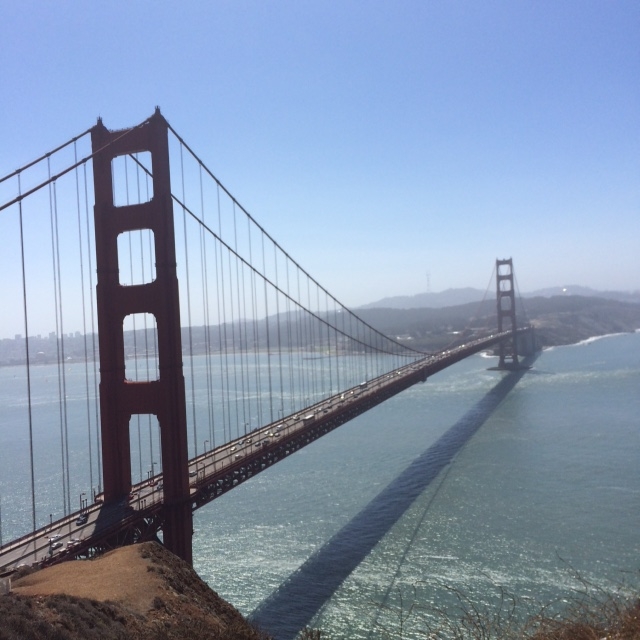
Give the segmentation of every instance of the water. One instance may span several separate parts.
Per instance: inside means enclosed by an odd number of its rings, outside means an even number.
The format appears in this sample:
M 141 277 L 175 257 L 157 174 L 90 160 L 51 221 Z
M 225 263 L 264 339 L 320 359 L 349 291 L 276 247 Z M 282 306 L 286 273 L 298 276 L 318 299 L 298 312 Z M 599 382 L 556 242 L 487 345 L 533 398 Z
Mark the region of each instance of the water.
M 197 571 L 220 595 L 284 640 L 305 624 L 324 629 L 330 638 L 421 638 L 437 607 L 453 610 L 461 598 L 478 608 L 495 606 L 501 588 L 522 598 L 524 607 L 570 597 L 587 582 L 609 590 L 625 582 L 637 589 L 640 582 L 640 463 L 640 333 L 615 336 L 543 352 L 509 392 L 505 374 L 488 370 L 496 361 L 475 355 L 384 403 L 267 470 L 195 513 L 194 564 Z M 24 408 L 18 392 L 25 386 L 19 368 L 0 368 L 0 492 L 3 542 L 29 530 L 31 519 L 27 436 L 13 428 Z M 34 368 L 34 389 L 37 525 L 61 514 L 61 493 L 58 391 L 53 369 L 43 366 Z M 97 462 L 89 469 L 86 452 L 89 438 L 96 454 L 95 425 L 87 427 L 83 364 L 67 365 L 67 401 L 71 508 L 76 508 L 79 494 L 97 484 Z M 144 475 L 151 458 L 136 465 Z M 200 447 L 208 434 L 197 434 Z
M 399 614 L 409 615 L 402 628 L 402 638 L 422 637 L 436 607 L 454 608 L 462 597 L 475 607 L 493 607 L 502 589 L 520 597 L 522 616 L 536 605 L 573 597 L 586 583 L 613 591 L 625 582 L 637 589 L 640 551 L 640 424 L 640 334 L 616 336 L 546 351 L 482 423 L 463 448 L 392 522 L 381 524 L 397 501 L 390 487 L 399 476 L 411 484 L 411 466 L 446 433 L 482 410 L 487 396 L 505 374 L 486 370 L 493 360 L 474 356 L 393 399 L 291 457 L 198 512 L 195 523 L 194 560 L 197 571 L 222 596 L 284 640 L 300 622 L 300 610 L 314 611 L 306 624 L 323 629 L 331 638 L 366 638 L 399 637 Z M 345 570 L 350 555 L 361 559 L 354 570 Z
M 84 499 L 91 501 L 94 494 L 101 491 L 101 465 L 98 402 L 97 364 L 68 358 L 62 365 L 39 362 L 31 366 L 29 378 L 25 366 L 0 366 L 0 541 L 15 539 L 77 510 Z M 266 353 L 246 353 L 185 357 L 184 367 L 187 402 L 187 442 L 189 458 L 292 413 L 407 362 L 389 355 L 370 357 L 354 354 L 320 359 L 317 354 L 297 351 L 274 357 Z M 132 416 L 129 425 L 132 482 L 137 483 L 162 470 L 158 420 L 152 414 Z M 157 369 L 157 360 L 127 360 L 126 378 L 146 381 L 146 374 Z M 33 481 L 35 508 L 32 513 L 31 457 L 35 471 Z M 27 390 L 32 389 L 29 403 Z

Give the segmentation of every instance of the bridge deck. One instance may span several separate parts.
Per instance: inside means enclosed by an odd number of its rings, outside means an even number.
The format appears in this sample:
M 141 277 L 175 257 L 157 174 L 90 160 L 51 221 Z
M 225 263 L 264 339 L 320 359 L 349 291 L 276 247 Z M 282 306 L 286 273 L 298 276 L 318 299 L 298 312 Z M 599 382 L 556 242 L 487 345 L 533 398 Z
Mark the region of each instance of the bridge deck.
M 195 510 L 294 452 L 387 399 L 453 364 L 510 336 L 510 330 L 485 337 L 419 360 L 322 401 L 286 418 L 260 428 L 246 436 L 227 443 L 191 460 L 189 464 L 191 505 Z M 155 538 L 162 527 L 163 499 L 162 474 L 133 487 L 130 495 L 115 503 L 103 504 L 99 501 L 88 508 L 68 516 L 0 548 L 0 571 L 8 572 L 22 565 L 48 564 L 72 558 L 88 556 L 119 545 Z

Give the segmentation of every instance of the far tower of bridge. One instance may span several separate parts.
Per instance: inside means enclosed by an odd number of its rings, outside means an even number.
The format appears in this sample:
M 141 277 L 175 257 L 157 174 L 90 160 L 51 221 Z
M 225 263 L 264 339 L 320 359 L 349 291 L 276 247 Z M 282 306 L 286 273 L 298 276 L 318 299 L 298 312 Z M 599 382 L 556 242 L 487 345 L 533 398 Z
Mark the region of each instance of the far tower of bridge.
M 500 260 L 496 260 L 497 315 L 498 323 L 498 332 L 511 331 L 512 335 L 511 340 L 499 342 L 499 360 L 498 369 L 511 369 L 518 368 L 518 347 L 513 270 L 512 258 Z

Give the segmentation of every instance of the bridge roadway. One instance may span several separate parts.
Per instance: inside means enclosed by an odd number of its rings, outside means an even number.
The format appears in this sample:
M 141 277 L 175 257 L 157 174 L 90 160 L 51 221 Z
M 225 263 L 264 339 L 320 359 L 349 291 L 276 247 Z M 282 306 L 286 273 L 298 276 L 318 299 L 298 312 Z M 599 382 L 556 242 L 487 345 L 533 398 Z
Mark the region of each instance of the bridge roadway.
M 255 430 L 246 436 L 234 440 L 192 459 L 189 464 L 190 498 L 193 510 L 204 505 L 283 458 L 394 395 L 463 359 L 511 336 L 511 330 L 481 338 L 421 359 L 321 401 L 297 413 Z M 130 494 L 117 503 L 103 504 L 98 496 L 94 504 L 9 543 L 0 548 L 0 575 L 8 573 L 23 565 L 46 565 L 68 559 L 90 556 L 116 546 L 155 538 L 162 527 L 163 496 L 162 473 L 134 486 Z

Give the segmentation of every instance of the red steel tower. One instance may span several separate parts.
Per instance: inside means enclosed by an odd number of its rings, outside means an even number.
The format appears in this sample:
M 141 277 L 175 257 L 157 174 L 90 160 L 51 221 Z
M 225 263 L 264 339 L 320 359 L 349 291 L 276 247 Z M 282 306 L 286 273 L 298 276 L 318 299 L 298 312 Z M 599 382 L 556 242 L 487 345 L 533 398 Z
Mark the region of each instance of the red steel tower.
M 163 538 L 166 547 L 188 562 L 192 562 L 192 514 L 189 491 L 185 390 L 182 366 L 182 352 L 172 199 L 171 195 L 167 123 L 157 108 L 155 114 L 141 125 L 127 130 L 108 131 L 99 119 L 92 131 L 93 167 L 95 198 L 94 208 L 97 273 L 97 305 L 100 358 L 100 401 L 105 503 L 114 502 L 128 495 L 132 487 L 129 426 L 132 416 L 137 414 L 156 415 L 160 428 L 164 499 Z M 124 322 L 129 314 L 152 313 L 157 324 L 158 379 L 142 382 L 125 380 Z M 113 162 L 116 157 L 147 151 L 151 157 L 153 195 L 148 202 L 122 206 L 114 205 Z M 148 230 L 152 234 L 156 263 L 154 280 L 144 284 L 126 286 L 120 283 L 118 247 L 118 235 L 135 230 Z
M 496 259 L 497 312 L 499 332 L 512 330 L 512 339 L 508 341 L 501 341 L 499 348 L 499 369 L 509 369 L 518 368 L 518 352 L 514 284 L 512 258 L 502 260 Z

